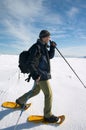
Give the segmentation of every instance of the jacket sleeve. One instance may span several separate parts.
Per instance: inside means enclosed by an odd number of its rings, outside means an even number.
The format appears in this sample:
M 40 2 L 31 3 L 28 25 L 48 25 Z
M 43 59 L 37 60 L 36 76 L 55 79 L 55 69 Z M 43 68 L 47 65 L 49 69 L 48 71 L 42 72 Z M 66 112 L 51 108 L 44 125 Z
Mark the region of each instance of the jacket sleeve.
M 52 59 L 54 57 L 55 53 L 55 47 L 51 45 L 50 48 L 49 52 L 48 50 L 49 58 Z
M 32 48 L 30 53 L 29 64 L 28 62 L 29 66 L 29 70 L 33 79 L 35 80 L 40 76 L 38 72 L 36 67 L 37 57 L 36 57 L 38 49 L 36 48 L 38 47 L 33 47 L 35 48 Z

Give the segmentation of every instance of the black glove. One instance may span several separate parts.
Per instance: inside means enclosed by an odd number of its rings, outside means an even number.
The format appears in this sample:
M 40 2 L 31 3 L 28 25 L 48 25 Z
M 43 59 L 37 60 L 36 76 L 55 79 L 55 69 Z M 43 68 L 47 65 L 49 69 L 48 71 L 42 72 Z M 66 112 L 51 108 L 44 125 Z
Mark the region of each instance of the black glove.
M 55 42 L 50 40 L 50 46 L 56 47 L 57 44 Z

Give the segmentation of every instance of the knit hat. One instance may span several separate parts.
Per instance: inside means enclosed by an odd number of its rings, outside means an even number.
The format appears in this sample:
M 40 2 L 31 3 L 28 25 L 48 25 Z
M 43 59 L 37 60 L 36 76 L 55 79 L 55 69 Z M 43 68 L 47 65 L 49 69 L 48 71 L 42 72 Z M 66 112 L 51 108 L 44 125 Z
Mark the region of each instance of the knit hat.
M 39 37 L 40 39 L 45 37 L 50 36 L 50 32 L 46 30 L 42 30 L 39 35 Z

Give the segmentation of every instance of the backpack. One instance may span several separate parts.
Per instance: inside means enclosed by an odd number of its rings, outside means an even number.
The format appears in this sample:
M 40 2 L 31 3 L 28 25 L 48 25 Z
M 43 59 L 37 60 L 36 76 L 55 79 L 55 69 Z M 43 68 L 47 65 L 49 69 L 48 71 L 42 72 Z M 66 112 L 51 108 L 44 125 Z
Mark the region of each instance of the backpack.
M 25 73 L 29 74 L 30 73 L 29 68 L 29 61 L 30 57 L 29 59 L 31 52 L 32 48 L 36 46 L 37 46 L 39 50 L 40 48 L 39 44 L 38 46 L 37 43 L 36 43 L 33 45 L 32 46 L 29 50 L 21 52 L 19 56 L 19 67 L 21 71 L 21 73 L 22 73 L 26 74 Z
M 23 74 L 27 73 L 28 75 L 29 72 L 27 62 L 27 60 L 29 56 L 29 51 L 24 51 L 20 53 L 19 58 L 19 67 L 21 71 L 21 73 L 25 73 Z

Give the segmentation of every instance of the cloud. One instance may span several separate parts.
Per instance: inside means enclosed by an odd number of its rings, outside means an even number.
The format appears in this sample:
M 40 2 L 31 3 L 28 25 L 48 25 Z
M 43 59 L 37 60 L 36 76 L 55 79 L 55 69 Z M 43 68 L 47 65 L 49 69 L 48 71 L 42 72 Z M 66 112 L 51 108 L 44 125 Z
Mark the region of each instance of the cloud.
M 53 25 L 60 25 L 58 24 L 62 25 L 63 21 L 62 23 L 62 18 L 59 14 L 55 14 L 54 12 L 54 14 L 50 12 L 47 13 L 47 11 L 45 15 L 44 13 L 43 16 L 41 19 L 43 23 L 50 25 L 50 24 Z
M 15 2 L 14 2 L 11 0 L 7 0 L 3 2 L 4 8 L 5 6 L 5 11 L 7 11 L 8 15 L 12 15 L 11 16 L 20 20 L 24 18 L 29 18 L 27 19 L 32 20 L 30 19 L 37 15 L 39 15 L 41 10 L 43 7 L 42 5 L 43 1 L 44 0 L 37 0 L 35 3 L 35 0 L 28 0 L 30 1 L 26 0 L 25 1 L 23 0 L 15 0 Z
M 70 56 L 86 56 L 86 45 L 82 46 L 84 45 L 79 45 L 81 46 L 73 46 L 61 48 L 61 51 L 63 55 Z
M 14 48 L 13 51 L 28 48 L 34 43 L 35 43 L 41 29 L 47 29 L 51 32 L 52 38 L 56 40 L 56 42 L 59 38 L 60 42 L 63 38 L 63 41 L 62 42 L 68 38 L 72 37 L 73 39 L 76 38 L 86 39 L 85 37 L 85 33 L 83 30 L 83 28 L 81 28 L 83 24 L 82 21 L 80 21 L 80 25 L 82 22 L 82 24 L 80 27 L 77 22 L 77 25 L 76 22 L 77 14 L 80 14 L 80 8 L 78 8 L 78 6 L 72 4 L 72 6 L 69 5 L 70 2 L 67 2 L 71 0 L 66 0 L 67 4 L 66 2 L 65 4 L 66 8 L 63 10 L 64 7 L 63 4 L 59 6 L 60 2 L 59 1 L 57 2 L 58 6 L 52 6 L 55 8 L 52 8 L 51 1 L 47 3 L 46 0 L 36 0 L 38 1 L 32 0 L 15 0 L 15 2 L 14 2 L 11 0 L 0 1 L 0 41 L 1 39 L 0 43 L 5 45 L 10 44 L 9 48 L 11 49 Z M 62 10 L 61 11 L 60 7 L 61 6 Z M 81 29 L 79 32 L 79 28 Z M 66 42 L 64 45 L 65 46 Z M 45 1 L 46 3 L 45 5 Z M 54 2 L 53 3 L 54 5 Z
M 27 27 L 24 23 L 20 22 L 21 23 L 17 23 L 11 20 L 5 20 L 4 22 L 7 32 L 14 37 L 17 38 L 22 41 L 30 41 L 31 40 L 31 36 L 35 35 L 34 34 L 34 33 L 31 32 L 32 28 L 32 26 L 28 25 L 28 29 Z
M 61 24 L 62 22 L 61 18 L 59 14 L 56 14 L 52 12 L 45 7 L 43 3 L 46 0 L 36 0 L 38 1 L 32 0 L 15 0 L 15 2 L 14 2 L 11 0 L 5 0 L 7 1 L 2 1 L 0 7 L 3 6 L 3 8 L 0 8 L 1 13 L 0 16 L 2 17 L 2 21 L 0 21 L 0 22 L 4 27 L 4 35 L 7 35 L 9 37 L 13 37 L 14 40 L 15 38 L 18 42 L 15 43 L 15 47 L 20 47 L 17 44 L 21 43 L 20 49 L 22 46 L 22 48 L 28 46 L 28 43 L 31 44 L 35 42 L 35 38 L 36 39 L 38 38 L 38 34 L 40 30 L 40 26 L 39 28 L 35 25 L 37 21 L 38 23 L 36 24 L 39 24 L 44 25 L 42 26 L 46 28 L 48 23 L 49 24 L 53 24 L 51 25 L 57 24 Z M 0 32 L 1 34 L 1 30 Z
M 21 48 L 28 46 L 28 42 L 29 44 L 33 42 L 34 42 L 35 38 L 37 38 L 37 33 L 38 29 L 33 25 L 32 25 L 35 21 L 35 17 L 40 15 L 41 10 L 43 9 L 43 4 L 42 6 L 43 0 L 37 0 L 35 3 L 35 0 L 28 0 L 30 1 L 26 0 L 25 1 L 23 0 L 15 0 L 15 2 L 14 2 L 11 0 L 5 0 L 7 1 L 2 1 L 0 7 L 3 6 L 3 8 L 0 8 L 1 13 L 0 16 L 3 19 L 0 22 L 1 24 L 4 28 L 3 35 L 4 33 L 4 38 L 6 39 L 5 35 L 6 37 L 7 35 L 10 39 L 10 37 L 16 40 L 16 41 L 18 41 L 13 44 L 12 40 L 11 42 L 10 40 L 9 43 L 12 42 L 13 45 L 16 49 L 16 46 Z M 0 30 L 0 34 L 2 34 L 2 30 Z
M 71 18 L 75 17 L 79 12 L 79 9 L 75 7 L 71 7 L 71 8 L 68 12 L 67 10 L 67 15 Z
M 76 38 L 83 40 L 85 40 L 86 38 L 86 32 L 84 27 L 84 29 L 80 28 L 79 28 L 77 29 L 76 29 L 74 33 Z

